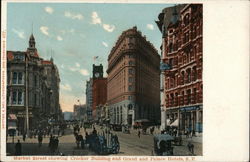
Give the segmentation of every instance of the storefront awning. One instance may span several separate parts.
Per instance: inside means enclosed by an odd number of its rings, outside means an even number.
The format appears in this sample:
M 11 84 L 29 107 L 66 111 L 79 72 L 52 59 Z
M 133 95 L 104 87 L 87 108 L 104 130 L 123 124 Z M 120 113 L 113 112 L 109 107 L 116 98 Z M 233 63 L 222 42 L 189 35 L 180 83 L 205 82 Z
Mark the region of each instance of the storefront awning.
M 179 120 L 177 119 L 172 123 L 169 125 L 172 126 L 178 127 L 179 125 Z
M 169 126 L 170 126 L 170 119 L 166 119 L 166 125 Z

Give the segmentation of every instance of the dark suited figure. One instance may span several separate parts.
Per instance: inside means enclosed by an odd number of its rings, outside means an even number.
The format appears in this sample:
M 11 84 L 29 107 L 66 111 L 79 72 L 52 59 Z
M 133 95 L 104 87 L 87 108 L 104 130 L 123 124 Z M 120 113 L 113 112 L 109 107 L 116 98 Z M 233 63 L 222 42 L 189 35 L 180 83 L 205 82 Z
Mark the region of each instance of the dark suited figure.
M 15 149 L 15 155 L 22 155 L 22 147 L 19 139 L 17 144 L 16 142 Z

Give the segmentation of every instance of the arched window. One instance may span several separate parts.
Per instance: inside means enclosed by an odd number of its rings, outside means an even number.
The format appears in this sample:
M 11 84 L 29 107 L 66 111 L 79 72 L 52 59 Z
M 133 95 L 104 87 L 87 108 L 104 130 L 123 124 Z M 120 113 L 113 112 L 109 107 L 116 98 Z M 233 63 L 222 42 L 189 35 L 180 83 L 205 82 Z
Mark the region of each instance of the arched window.
M 184 24 L 185 26 L 189 24 L 189 14 L 186 14 L 184 17 Z
M 191 69 L 189 69 L 191 68 L 187 69 L 186 73 L 187 71 L 187 83 L 190 83 L 191 81 Z
M 197 70 L 195 65 L 193 68 L 193 76 L 192 74 L 193 79 L 191 80 L 196 81 L 197 79 Z
M 181 85 L 185 84 L 184 83 L 185 76 L 185 72 L 183 70 L 181 73 Z

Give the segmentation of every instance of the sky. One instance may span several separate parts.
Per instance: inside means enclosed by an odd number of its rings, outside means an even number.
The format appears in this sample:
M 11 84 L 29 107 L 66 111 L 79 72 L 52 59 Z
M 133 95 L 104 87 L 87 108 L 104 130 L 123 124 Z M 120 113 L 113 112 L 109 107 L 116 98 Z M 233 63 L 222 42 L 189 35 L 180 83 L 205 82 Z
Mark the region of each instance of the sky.
M 90 4 L 92 3 L 7 3 L 7 50 L 16 51 L 26 51 L 31 33 L 34 35 L 39 56 L 45 59 L 49 59 L 52 57 L 59 70 L 60 80 L 60 103 L 63 111 L 73 111 L 73 105 L 78 104 L 79 99 L 81 104 L 85 104 L 86 99 L 85 92 L 86 86 L 86 82 L 92 75 L 92 64 L 103 64 L 106 77 L 107 59 L 109 54 L 116 41 L 123 31 L 136 26 L 158 50 L 160 54 L 161 34 L 155 22 L 158 18 L 158 14 L 165 8 L 173 5 L 170 4 L 122 4 L 100 3 Z M 94 60 L 95 55 L 99 58 Z

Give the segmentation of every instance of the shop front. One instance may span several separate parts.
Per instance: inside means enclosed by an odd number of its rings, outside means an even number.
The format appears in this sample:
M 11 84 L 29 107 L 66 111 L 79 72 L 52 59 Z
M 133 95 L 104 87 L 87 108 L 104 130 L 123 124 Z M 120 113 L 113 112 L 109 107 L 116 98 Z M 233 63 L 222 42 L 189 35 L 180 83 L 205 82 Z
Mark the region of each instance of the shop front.
M 199 105 L 195 106 L 182 107 L 178 110 L 180 110 L 180 130 L 184 132 L 188 132 L 186 131 L 193 132 L 202 133 L 202 124 L 203 126 L 202 117 L 202 109 L 203 109 L 202 105 Z

